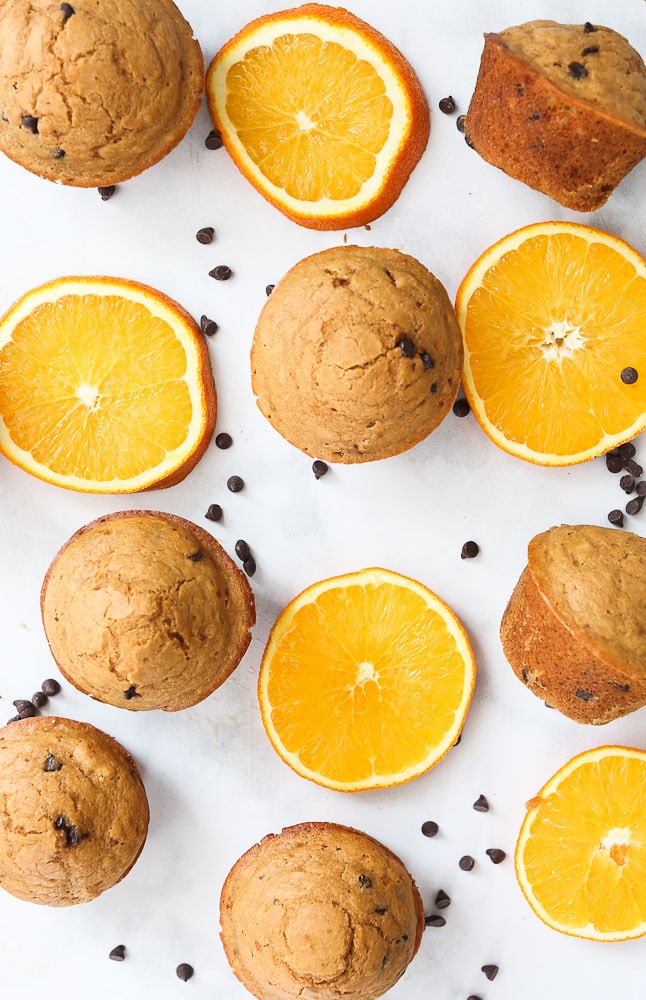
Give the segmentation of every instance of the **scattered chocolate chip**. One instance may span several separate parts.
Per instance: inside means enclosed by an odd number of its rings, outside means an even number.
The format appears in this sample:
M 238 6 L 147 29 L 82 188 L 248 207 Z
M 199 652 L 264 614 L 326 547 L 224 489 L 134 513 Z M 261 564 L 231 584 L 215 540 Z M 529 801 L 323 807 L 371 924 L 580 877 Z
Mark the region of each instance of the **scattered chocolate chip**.
M 36 691 L 33 696 L 31 700 L 33 705 L 38 709 L 42 708 L 49 700 L 46 694 L 41 691 Z
M 481 970 L 489 981 L 493 981 L 496 977 L 499 971 L 499 966 L 492 964 L 482 965 Z
M 452 411 L 455 416 L 462 418 L 467 416 L 470 412 L 470 404 L 466 398 L 459 398 L 453 403 Z
M 623 466 L 626 471 L 631 473 L 636 478 L 640 478 L 643 473 L 643 469 L 641 465 L 631 459 L 626 459 L 628 460 L 624 460 L 624 464 Z
M 201 227 L 196 234 L 196 240 L 203 245 L 210 245 L 213 241 L 215 231 L 213 227 Z
M 430 387 L 430 393 L 435 395 L 438 391 L 438 386 L 436 382 L 433 382 Z
M 114 961 L 118 961 L 119 962 L 124 961 L 126 953 L 125 945 L 121 944 L 112 949 L 109 954 L 109 958 Z
M 131 685 L 124 693 L 124 697 L 126 700 L 130 700 L 135 697 L 142 697 L 137 691 L 135 685 Z
M 466 999 L 469 1000 L 481 1000 L 481 998 L 477 996 L 473 995 L 471 995 Z
M 461 551 L 461 559 L 468 559 L 475 558 L 479 553 L 479 546 L 475 541 L 469 540 L 463 544 Z
M 488 812 L 490 807 L 488 801 L 482 793 L 478 798 L 473 804 L 473 809 L 478 812 Z
M 587 20 L 584 24 L 584 33 L 591 33 L 596 31 L 597 30 L 595 26 Z
M 475 143 L 467 133 L 465 133 L 464 136 L 465 143 L 466 143 L 468 147 L 474 149 L 475 147 Z
M 628 692 L 630 689 L 630 684 L 622 684 L 614 681 L 610 683 L 614 688 L 624 693 Z
M 233 271 L 228 265 L 218 265 L 208 272 L 210 276 L 219 281 L 225 281 L 231 278 Z
M 360 874 L 358 878 L 359 883 L 361 888 L 366 889 L 372 888 L 372 879 L 364 874 Z
M 235 552 L 239 559 L 243 561 L 248 558 L 251 553 L 250 548 L 247 542 L 242 539 L 238 539 L 235 544 Z
M 590 691 L 583 689 L 577 689 L 575 692 L 575 696 L 580 700 L 584 702 L 588 702 L 594 699 L 594 694 Z
M 223 512 L 222 507 L 218 504 L 213 503 L 209 505 L 205 517 L 210 520 L 216 522 L 222 519 Z
M 632 499 L 628 502 L 625 509 L 627 514 L 632 515 L 639 513 L 644 502 L 644 497 L 640 495 Z
M 255 560 L 253 555 L 249 555 L 243 562 L 243 569 L 246 575 L 253 578 L 257 568 Z
M 574 61 L 568 64 L 568 72 L 571 77 L 575 79 L 581 79 L 587 76 L 588 72 L 585 66 L 581 63 Z
M 216 150 L 221 148 L 223 144 L 222 138 L 220 133 L 216 128 L 210 131 L 205 140 L 205 145 L 208 150 Z
M 462 739 L 462 733 L 460 733 L 457 739 L 453 745 L 454 747 L 460 744 L 460 743 Z
M 639 496 L 646 496 L 646 481 L 638 483 L 636 487 L 636 491 Z
M 50 753 L 45 760 L 44 769 L 45 772 L 56 772 L 61 770 L 63 766 L 62 762 L 58 761 L 56 757 Z
M 21 117 L 21 126 L 28 131 L 33 134 L 38 134 L 38 118 L 31 115 L 26 115 Z
M 425 916 L 425 926 L 430 927 L 441 927 L 446 925 L 446 919 L 442 916 L 438 914 L 433 914 Z
M 466 115 L 460 115 L 456 120 L 456 127 L 460 133 L 464 133 L 465 129 L 465 123 Z
M 267 286 L 266 284 L 265 292 L 267 297 L 272 293 L 275 287 L 275 284 L 268 284 Z
M 230 477 L 227 481 L 227 487 L 230 492 L 236 493 L 242 491 L 244 487 L 244 480 L 239 476 L 235 475 Z
M 422 352 L 420 355 L 425 370 L 432 370 L 435 366 L 435 362 L 428 352 Z
M 56 161 L 65 157 L 65 152 L 62 148 L 58 147 L 53 151 L 52 156 Z
M 218 448 L 222 450 L 226 450 L 232 446 L 233 440 L 230 434 L 224 432 L 220 432 L 215 438 L 215 443 Z
M 415 347 L 411 338 L 406 335 L 397 342 L 395 346 L 399 348 L 403 357 L 412 358 L 415 353 Z
M 605 457 L 605 464 L 608 471 L 614 474 L 621 472 L 623 469 L 623 460 L 617 451 L 611 451 Z
M 44 681 L 41 686 L 42 692 L 49 697 L 55 696 L 60 693 L 61 687 L 58 681 L 52 678 L 49 678 Z
M 34 717 L 38 714 L 37 710 L 34 705 L 28 702 L 28 706 L 19 711 L 18 712 L 18 718 L 22 720 L 23 719 Z
M 608 513 L 607 518 L 610 523 L 615 526 L 622 527 L 624 520 L 622 511 L 618 509 L 613 509 Z
M 445 114 L 449 115 L 454 113 L 457 108 L 457 104 L 452 96 L 449 96 L 440 100 L 438 105 L 440 110 Z
M 444 890 L 440 889 L 437 893 L 435 899 L 435 904 L 434 904 L 437 909 L 442 909 L 446 908 L 450 905 L 451 901 L 450 897 L 448 895 Z
M 318 480 L 327 474 L 329 470 L 329 466 L 324 461 L 320 460 L 315 460 L 312 464 L 312 470 L 314 474 L 316 480 Z
M 200 327 L 202 334 L 209 337 L 215 335 L 219 328 L 218 323 L 210 318 L 203 314 L 200 319 Z
M 31 701 L 23 699 L 17 699 L 12 702 L 18 713 L 29 709 L 33 710 L 33 714 L 35 714 L 35 707 Z
M 63 24 L 65 24 L 70 17 L 75 14 L 75 10 L 71 4 L 67 3 L 61 3 L 60 8 L 64 16 L 63 19 Z
M 182 963 L 177 966 L 176 970 L 176 974 L 179 979 L 185 982 L 191 979 L 194 974 L 194 969 L 190 964 L 186 963 Z
M 475 867 L 475 861 L 473 857 L 469 855 L 464 855 L 466 856 L 461 857 L 458 863 L 460 869 L 465 872 L 470 871 Z
M 204 558 L 204 554 L 202 550 L 198 550 L 193 553 L 188 555 L 187 557 L 189 561 L 196 563 L 200 561 Z
M 503 849 L 492 848 L 491 849 L 487 849 L 485 853 L 489 857 L 493 864 L 497 865 L 504 861 L 506 857 L 506 853 Z
M 101 200 L 106 201 L 110 199 L 114 194 L 117 186 L 113 185 L 106 186 L 98 187 L 97 190 L 101 198 Z
M 636 369 L 632 367 L 625 367 L 621 372 L 620 376 L 621 380 L 624 384 L 631 385 L 637 382 L 638 378 L 638 373 Z
M 636 448 L 634 444 L 629 441 L 621 445 L 617 450 L 617 452 L 622 459 L 626 460 L 634 458 L 636 452 Z
M 20 716 L 16 715 L 7 720 L 7 725 L 13 723 L 17 721 L 19 721 L 19 717 Z
M 584 57 L 589 55 L 599 53 L 599 46 L 590 46 L 584 48 L 581 53 L 581 56 Z
M 626 474 L 621 477 L 619 483 L 621 489 L 628 494 L 633 492 L 635 488 L 635 478 L 630 474 Z

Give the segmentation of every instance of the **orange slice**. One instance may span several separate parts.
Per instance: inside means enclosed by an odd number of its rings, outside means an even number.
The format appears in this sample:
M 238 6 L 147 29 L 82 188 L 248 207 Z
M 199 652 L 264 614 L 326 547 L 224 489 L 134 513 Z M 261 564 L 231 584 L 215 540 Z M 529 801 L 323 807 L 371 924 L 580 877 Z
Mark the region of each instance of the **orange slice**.
M 521 828 L 515 854 L 516 872 L 520 886 L 535 913 L 550 927 L 567 934 L 599 941 L 617 941 L 646 935 L 646 751 L 619 746 L 604 746 L 578 755 L 561 768 L 527 804 L 528 811 Z
M 125 493 L 178 483 L 194 466 L 206 448 L 215 425 L 216 399 L 208 352 L 197 325 L 179 305 L 161 293 L 142 284 L 111 277 L 65 277 L 28 291 L 0 320 L 0 452 L 24 470 L 52 484 L 81 491 L 101 493 Z
M 315 583 L 300 594 L 280 614 L 270 634 L 261 665 L 258 690 L 262 718 L 271 743 L 281 758 L 301 776 L 338 791 L 356 791 L 396 785 L 420 776 L 440 760 L 456 741 L 461 731 L 474 688 L 476 663 L 465 631 L 451 609 L 422 584 L 388 570 L 372 568 Z
M 216 54 L 207 74 L 206 88 L 209 110 L 225 145 L 241 172 L 267 200 L 300 225 L 318 229 L 335 229 L 366 224 L 384 213 L 394 203 L 426 146 L 429 133 L 429 109 L 419 81 L 403 55 L 376 30 L 344 9 L 314 3 L 254 19 Z
M 465 341 L 464 391 L 484 432 L 503 450 L 539 465 L 562 466 L 589 460 L 636 436 L 646 425 L 646 261 L 630 245 L 607 233 L 578 224 L 551 222 L 534 224 L 510 234 L 486 251 L 469 270 L 458 291 L 456 310 Z M 632 368 L 639 377 L 630 383 Z

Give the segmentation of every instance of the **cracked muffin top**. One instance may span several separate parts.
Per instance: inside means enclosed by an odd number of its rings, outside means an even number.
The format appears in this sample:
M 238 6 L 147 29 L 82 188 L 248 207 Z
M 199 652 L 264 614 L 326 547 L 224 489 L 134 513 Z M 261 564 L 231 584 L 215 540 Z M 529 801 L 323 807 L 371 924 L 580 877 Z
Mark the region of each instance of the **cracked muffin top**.
M 332 823 L 312 822 L 286 828 L 280 834 L 267 836 L 238 859 L 224 883 L 220 902 L 221 936 L 228 960 L 239 981 L 260 1000 L 336 1000 L 372 1000 L 385 992 L 400 978 L 419 947 L 424 926 L 423 904 L 418 889 L 400 859 L 380 843 L 362 832 Z
M 277 284 L 263 308 L 256 327 L 251 354 L 252 384 L 260 410 L 281 435 L 308 455 L 333 462 L 352 463 L 380 459 L 400 453 L 424 439 L 448 413 L 458 390 L 463 360 L 462 336 L 449 299 L 441 284 L 417 259 L 392 249 L 340 245 L 300 260 Z
M 38 717 L 12 723 L 0 731 L 0 886 L 20 899 L 52 906 L 66 906 L 91 900 L 121 880 L 136 862 L 146 839 L 149 815 L 146 793 L 134 760 L 118 742 L 89 724 L 53 717 Z
M 60 670 L 76 687 L 98 700 L 129 710 L 165 709 L 172 712 L 194 705 L 212 693 L 236 668 L 249 644 L 255 617 L 254 597 L 246 578 L 212 536 L 202 528 L 174 515 L 152 511 L 124 511 L 94 520 L 74 534 L 55 557 L 46 574 L 41 593 L 42 618 L 49 645 Z
M 204 64 L 201 50 L 190 27 L 171 0 L 76 0 L 72 3 L 60 3 L 49 0 L 0 0 L 0 148 L 8 157 L 41 177 L 75 186 L 106 186 L 128 179 L 160 160 L 183 138 L 198 111 L 204 82 Z

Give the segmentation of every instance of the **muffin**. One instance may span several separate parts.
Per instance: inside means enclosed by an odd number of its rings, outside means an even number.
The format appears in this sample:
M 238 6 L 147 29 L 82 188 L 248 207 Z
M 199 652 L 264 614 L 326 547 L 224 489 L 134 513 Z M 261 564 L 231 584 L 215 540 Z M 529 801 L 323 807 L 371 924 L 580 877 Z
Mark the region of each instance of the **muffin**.
M 89 901 L 119 882 L 135 864 L 146 839 L 149 815 L 146 793 L 134 760 L 118 742 L 89 724 L 53 717 L 38 717 L 12 723 L 0 731 L 0 886 L 19 899 L 52 906 L 65 906 Z
M 382 995 L 400 978 L 418 949 L 424 927 L 423 903 L 415 883 L 399 858 L 372 837 L 353 829 L 332 823 L 310 822 L 284 829 L 280 834 L 267 836 L 243 855 L 230 871 L 222 890 L 220 908 L 222 942 L 233 972 L 248 990 L 260 1000 L 339 1000 L 371 1000 Z
M 463 354 L 461 333 L 446 291 L 438 280 L 415 258 L 391 249 L 342 246 L 321 251 L 298 262 L 277 284 L 262 310 L 255 331 L 251 355 L 252 385 L 260 410 L 286 440 L 309 455 L 332 462 L 348 463 L 365 462 L 395 455 L 415 445 L 436 428 L 451 408 L 461 377 Z
M 134 176 L 164 157 L 184 137 L 197 113 L 204 84 L 204 61 L 198 41 L 172 0 L 74 0 L 73 4 L 38 0 L 4 0 L 0 5 L 0 37 L 4 40 L 0 50 L 0 149 L 11 159 L 42 178 L 82 187 L 111 185 Z
M 588 213 L 604 204 L 621 179 L 646 155 L 646 68 L 640 56 L 623 36 L 609 28 L 590 24 L 560 24 L 553 21 L 537 20 L 485 36 L 485 44 L 475 89 L 465 121 L 467 140 L 485 160 L 571 209 Z
M 135 711 L 155 709 L 174 711 L 194 705 L 212 693 L 235 670 L 250 642 L 250 629 L 255 622 L 254 598 L 247 579 L 210 534 L 184 518 L 156 511 L 125 511 L 99 518 L 77 531 L 56 555 L 45 576 L 41 594 L 42 617 L 50 649 L 63 675 L 76 687 L 100 701 Z
M 514 590 L 501 622 L 501 636 L 504 652 L 515 673 L 534 694 L 577 722 L 601 725 L 646 705 L 646 539 L 614 529 L 583 525 L 561 525 L 534 537 L 528 546 L 528 563 Z

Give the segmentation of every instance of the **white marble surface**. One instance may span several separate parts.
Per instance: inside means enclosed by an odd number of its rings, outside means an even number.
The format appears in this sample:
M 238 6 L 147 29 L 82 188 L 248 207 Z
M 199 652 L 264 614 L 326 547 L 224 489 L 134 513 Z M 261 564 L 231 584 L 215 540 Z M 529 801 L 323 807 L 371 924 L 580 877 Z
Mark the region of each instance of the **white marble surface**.
M 203 704 L 179 714 L 131 713 L 91 702 L 67 684 L 51 710 L 98 725 L 122 741 L 140 763 L 151 804 L 151 827 L 145 851 L 128 879 L 90 904 L 61 911 L 27 904 L 0 892 L 0 976 L 4 996 L 165 999 L 183 995 L 242 999 L 248 995 L 229 970 L 218 936 L 218 892 L 232 862 L 257 839 L 288 824 L 317 818 L 349 823 L 383 840 L 409 864 L 429 908 L 440 886 L 452 897 L 445 928 L 426 930 L 419 954 L 390 995 L 393 1000 L 465 1000 L 470 993 L 487 1000 L 643 999 L 646 940 L 606 946 L 568 938 L 546 929 L 530 911 L 516 884 L 511 856 L 527 798 L 572 754 L 606 742 L 646 745 L 644 710 L 601 729 L 580 726 L 548 710 L 516 681 L 501 652 L 497 626 L 533 534 L 558 522 L 605 524 L 606 512 L 626 500 L 601 460 L 564 470 L 535 468 L 497 451 L 470 418 L 449 417 L 431 437 L 407 454 L 380 463 L 336 468 L 316 483 L 307 458 L 285 443 L 260 416 L 250 390 L 248 352 L 266 286 L 304 255 L 341 242 L 344 234 L 302 230 L 263 201 L 236 171 L 224 150 L 209 153 L 203 145 L 211 123 L 203 108 L 188 137 L 165 161 L 119 188 L 113 200 L 102 204 L 96 192 L 57 187 L 0 158 L 1 224 L 0 310 L 33 285 L 62 274 L 105 272 L 148 282 L 174 297 L 197 317 L 206 312 L 221 324 L 209 345 L 219 394 L 218 430 L 230 431 L 235 445 L 225 453 L 212 446 L 183 485 L 130 498 L 86 496 L 52 488 L 0 460 L 0 696 L 0 713 L 12 715 L 11 700 L 31 694 L 45 677 L 57 675 L 42 632 L 38 604 L 41 579 L 54 553 L 74 530 L 97 515 L 127 507 L 158 507 L 207 525 L 230 552 L 237 538 L 246 537 L 257 557 L 256 596 L 259 617 L 250 651 L 232 678 Z M 275 755 L 262 730 L 255 693 L 258 662 L 272 621 L 289 599 L 313 580 L 368 565 L 382 565 L 421 579 L 454 607 L 470 633 L 478 660 L 478 683 L 461 744 L 427 776 L 393 790 L 351 796 L 332 793 L 296 777 Z M 370 228 L 348 232 L 348 242 L 397 247 L 416 256 L 444 282 L 451 296 L 469 265 L 489 244 L 513 229 L 543 219 L 586 221 L 624 237 L 644 253 L 645 162 L 631 174 L 603 209 L 590 216 L 575 215 L 491 168 L 470 151 L 436 102 L 450 93 L 465 112 L 476 76 L 484 32 L 538 17 L 604 23 L 622 32 L 646 55 L 645 0 L 453 0 L 449 2 L 353 0 L 351 8 L 392 38 L 414 65 L 433 107 L 430 146 L 396 205 Z M 208 0 L 180 0 L 209 61 L 222 43 L 249 19 L 282 4 L 256 0 L 216 4 Z M 206 272 L 220 262 L 233 267 L 233 280 L 215 283 Z M 463 541 L 477 539 L 482 554 L 472 562 L 459 559 Z M 213 224 L 218 236 L 210 248 L 196 243 L 195 230 Z M 210 502 L 221 502 L 226 514 L 217 526 L 203 519 Z M 196 977 L 185 985 L 173 973 L 182 960 L 194 964 Z M 235 497 L 224 486 L 232 473 L 243 475 L 247 488 Z M 442 833 L 431 841 L 419 833 L 424 819 L 437 820 Z M 459 872 L 456 861 L 467 851 L 478 859 L 473 873 Z M 118 943 L 127 944 L 127 962 L 111 963 L 107 952 Z M 483 853 L 500 846 L 511 855 L 494 867 Z M 489 814 L 474 813 L 472 803 L 483 792 L 492 804 Z M 500 965 L 498 978 L 489 984 L 479 969 L 486 962 Z M 643 535 L 644 513 L 629 523 Z

